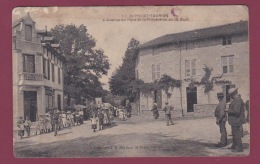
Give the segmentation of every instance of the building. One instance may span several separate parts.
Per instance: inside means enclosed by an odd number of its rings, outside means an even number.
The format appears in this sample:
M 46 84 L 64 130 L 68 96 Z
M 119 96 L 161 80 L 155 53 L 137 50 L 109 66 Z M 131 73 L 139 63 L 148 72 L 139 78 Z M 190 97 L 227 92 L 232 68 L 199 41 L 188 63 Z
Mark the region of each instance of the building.
M 183 81 L 180 89 L 175 88 L 169 100 L 169 104 L 173 105 L 179 115 L 183 109 L 183 114 L 193 113 L 196 105 L 211 104 L 217 104 L 218 101 L 216 95 L 217 92 L 224 92 L 226 101 L 229 102 L 228 89 L 234 85 L 239 88 L 239 92 L 244 100 L 247 100 L 249 95 L 249 52 L 248 29 L 248 21 L 242 21 L 238 22 L 212 27 L 172 34 L 165 35 L 152 40 L 140 45 L 138 55 L 136 58 L 136 66 L 135 70 L 137 79 L 141 79 L 146 83 L 152 82 L 160 78 L 164 73 L 175 79 Z M 213 68 L 212 77 L 223 76 L 219 79 L 219 83 L 215 83 L 213 90 L 206 94 L 204 92 L 204 87 L 201 85 L 193 88 L 189 87 L 191 80 L 196 81 L 200 81 L 204 74 L 203 68 L 206 66 Z M 166 101 L 166 94 L 162 91 L 158 90 L 153 92 L 150 96 L 144 97 L 141 93 L 140 102 L 140 109 L 151 109 L 154 101 L 156 101 L 160 109 Z
M 14 121 L 16 121 L 19 116 L 28 116 L 32 122 L 36 121 L 39 115 L 43 115 L 52 108 L 57 107 L 60 111 L 63 107 L 63 66 L 65 59 L 63 55 L 60 52 L 58 44 L 54 44 L 53 39 L 48 33 L 47 31 L 37 31 L 35 28 L 35 23 L 28 13 L 27 15 L 17 21 L 13 22 L 12 27 L 13 41 L 12 39 L 13 83 L 13 111 Z

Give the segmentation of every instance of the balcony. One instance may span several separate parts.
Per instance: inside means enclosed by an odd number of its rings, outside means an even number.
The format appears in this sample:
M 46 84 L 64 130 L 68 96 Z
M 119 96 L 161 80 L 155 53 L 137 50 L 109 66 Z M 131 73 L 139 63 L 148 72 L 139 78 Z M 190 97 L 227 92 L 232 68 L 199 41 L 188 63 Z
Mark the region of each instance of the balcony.
M 19 85 L 42 85 L 43 83 L 43 74 L 32 73 L 22 72 L 24 73 L 20 73 L 19 76 Z

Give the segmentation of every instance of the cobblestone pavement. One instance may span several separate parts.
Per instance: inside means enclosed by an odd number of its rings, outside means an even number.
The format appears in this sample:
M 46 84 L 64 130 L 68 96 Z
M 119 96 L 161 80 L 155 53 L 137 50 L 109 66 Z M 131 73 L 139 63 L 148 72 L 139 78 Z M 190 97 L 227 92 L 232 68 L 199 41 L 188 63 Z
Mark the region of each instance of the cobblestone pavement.
M 245 150 L 243 153 L 236 153 L 232 152 L 227 148 L 231 146 L 232 138 L 230 125 L 226 124 L 228 136 L 229 145 L 223 148 L 216 148 L 214 145 L 219 141 L 220 135 L 218 126 L 215 123 L 215 118 L 211 117 L 203 118 L 178 118 L 174 119 L 174 125 L 166 126 L 165 118 L 161 116 L 158 120 L 153 120 L 153 117 L 141 116 L 135 116 L 125 121 L 120 121 L 116 118 L 116 125 L 110 128 L 93 133 L 90 127 L 90 121 L 86 121 L 83 125 L 76 126 L 59 131 L 58 135 L 54 137 L 54 132 L 40 135 L 34 135 L 29 138 L 19 139 L 17 136 L 17 132 L 14 132 L 14 153 L 16 157 L 151 157 L 174 156 L 244 156 L 249 155 L 249 124 L 244 124 L 244 136 L 242 139 Z M 34 129 L 32 129 L 32 134 L 34 134 Z

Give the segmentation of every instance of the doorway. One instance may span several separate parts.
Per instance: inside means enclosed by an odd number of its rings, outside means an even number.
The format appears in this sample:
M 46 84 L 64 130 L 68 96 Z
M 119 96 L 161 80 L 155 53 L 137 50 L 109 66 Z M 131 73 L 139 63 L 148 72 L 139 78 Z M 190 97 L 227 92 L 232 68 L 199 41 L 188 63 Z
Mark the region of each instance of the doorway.
M 197 104 L 197 87 L 191 88 L 187 87 L 186 89 L 187 103 L 187 112 L 194 112 L 194 104 Z
M 37 91 L 24 91 L 24 118 L 28 116 L 30 120 L 30 121 L 34 122 L 36 121 L 37 109 Z
M 155 90 L 154 93 L 154 102 L 158 104 L 157 105 L 158 109 L 162 109 L 162 94 L 161 90 Z

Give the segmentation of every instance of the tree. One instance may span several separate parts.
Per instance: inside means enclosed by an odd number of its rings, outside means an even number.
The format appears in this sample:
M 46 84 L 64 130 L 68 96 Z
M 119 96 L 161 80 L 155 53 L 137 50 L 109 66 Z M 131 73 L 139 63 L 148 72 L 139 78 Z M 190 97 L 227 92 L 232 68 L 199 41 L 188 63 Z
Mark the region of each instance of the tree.
M 107 56 L 105 56 L 103 50 L 95 48 L 96 42 L 94 38 L 89 34 L 85 25 L 81 25 L 78 27 L 72 24 L 70 25 L 58 25 L 51 30 L 53 37 L 56 42 L 60 43 L 61 51 L 65 55 L 66 61 L 64 65 L 64 91 L 68 98 L 67 105 L 70 106 L 70 100 L 71 96 L 76 97 L 78 100 L 81 96 L 86 97 L 94 97 L 103 95 L 103 90 L 102 85 L 99 79 L 102 75 L 106 75 L 108 71 L 109 67 L 109 61 Z
M 122 65 L 118 68 L 116 70 L 111 77 L 109 81 L 109 85 L 111 93 L 115 95 L 123 96 L 127 96 L 129 98 L 134 99 L 132 92 L 129 88 L 131 84 L 135 79 L 135 61 L 133 60 L 136 55 L 137 55 L 138 51 L 139 41 L 138 41 L 133 38 L 132 38 L 129 43 L 124 56 Z
M 165 74 L 159 79 L 158 84 L 160 89 L 164 91 L 167 97 L 167 103 L 169 98 L 170 98 L 172 94 L 170 93 L 169 92 L 169 88 L 170 90 L 171 88 L 172 92 L 175 87 L 178 88 L 182 87 L 181 86 L 181 81 L 179 80 L 177 80 L 166 74 Z

